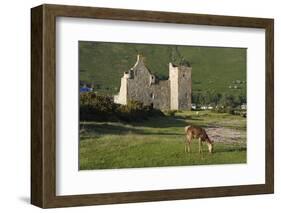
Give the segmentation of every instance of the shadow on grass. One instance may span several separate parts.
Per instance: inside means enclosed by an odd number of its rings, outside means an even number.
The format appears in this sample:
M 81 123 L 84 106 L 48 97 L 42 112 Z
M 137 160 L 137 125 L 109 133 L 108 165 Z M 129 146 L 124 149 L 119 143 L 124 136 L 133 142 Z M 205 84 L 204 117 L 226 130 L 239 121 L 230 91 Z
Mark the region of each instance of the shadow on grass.
M 98 124 L 100 123 L 91 123 L 89 124 L 85 124 L 83 125 L 87 133 L 91 133 L 96 134 L 96 136 L 100 135 L 109 134 L 123 135 L 127 134 L 131 134 L 152 135 L 182 135 L 185 133 L 179 134 L 180 133 L 162 132 L 155 132 L 144 129 L 141 129 L 128 126 L 120 125 L 116 124 L 104 123 Z
M 179 136 L 184 136 L 184 127 L 189 125 L 193 125 L 192 120 L 203 120 L 199 118 L 194 118 L 190 116 L 166 116 L 164 117 L 151 118 L 140 122 L 132 122 L 128 123 L 122 122 L 94 122 L 84 123 L 80 125 L 86 130 L 86 134 L 80 134 L 81 138 L 98 137 L 106 134 L 117 135 L 133 134 L 148 135 Z M 173 129 L 169 129 L 170 128 L 182 128 L 182 133 L 173 132 Z M 200 125 L 200 127 L 207 128 L 213 127 L 211 128 L 217 127 L 213 125 L 204 124 L 206 125 Z M 169 131 L 157 131 L 157 129 L 161 129 L 168 128 Z
M 183 127 L 187 125 L 189 123 L 182 117 L 164 116 L 166 117 L 163 117 L 151 118 L 142 122 L 135 122 L 129 123 L 132 125 L 138 127 L 143 127 L 158 128 L 162 128 L 179 127 Z
M 204 120 L 201 118 L 188 115 L 177 115 L 173 116 L 173 118 L 178 119 L 183 119 L 190 120 L 200 121 Z
M 150 117 L 149 119 L 145 119 L 141 121 L 132 121 L 128 122 L 122 121 L 111 121 L 111 123 L 115 123 L 117 124 L 119 123 L 123 125 L 131 125 L 137 127 L 143 127 L 160 128 L 179 127 L 184 127 L 187 125 L 191 125 L 193 124 L 192 121 L 203 121 L 204 119 L 188 115 L 177 115 L 173 116 L 166 116 Z M 99 123 L 103 123 L 105 122 L 97 121 L 93 120 L 92 122 Z
M 138 127 L 142 127 L 159 128 L 166 128 L 177 127 L 181 127 L 184 129 L 185 126 L 192 125 L 197 125 L 196 121 L 201 121 L 205 120 L 201 118 L 197 118 L 190 116 L 164 116 L 166 117 L 151 118 L 142 122 L 132 122 L 128 124 Z M 218 126 L 207 124 L 203 124 L 199 127 L 208 128 L 213 127 L 213 128 Z

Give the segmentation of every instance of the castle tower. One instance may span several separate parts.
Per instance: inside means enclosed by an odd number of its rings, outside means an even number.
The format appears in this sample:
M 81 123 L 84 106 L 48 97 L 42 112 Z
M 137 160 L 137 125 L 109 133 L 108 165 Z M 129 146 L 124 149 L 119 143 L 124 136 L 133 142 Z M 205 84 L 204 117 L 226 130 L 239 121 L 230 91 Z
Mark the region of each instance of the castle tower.
M 188 65 L 184 65 L 176 66 L 171 63 L 169 63 L 169 70 L 170 90 L 170 109 L 173 110 L 190 110 L 191 108 L 191 78 L 191 72 L 192 68 Z

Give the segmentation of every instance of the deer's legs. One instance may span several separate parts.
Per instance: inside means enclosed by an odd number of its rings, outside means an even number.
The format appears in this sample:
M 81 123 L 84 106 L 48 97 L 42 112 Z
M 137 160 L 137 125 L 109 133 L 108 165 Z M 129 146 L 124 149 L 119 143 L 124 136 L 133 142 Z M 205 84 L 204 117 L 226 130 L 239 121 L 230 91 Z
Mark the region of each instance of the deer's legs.
M 189 154 L 190 153 L 190 149 L 191 139 L 187 134 L 186 138 L 185 149 L 185 153 L 187 150 Z
M 188 147 L 188 151 L 190 154 L 190 148 L 191 150 L 190 146 L 191 148 L 191 138 L 189 136 L 188 141 L 188 145 L 187 143 Z
M 199 153 L 202 153 L 202 142 L 200 137 L 198 141 L 199 145 Z

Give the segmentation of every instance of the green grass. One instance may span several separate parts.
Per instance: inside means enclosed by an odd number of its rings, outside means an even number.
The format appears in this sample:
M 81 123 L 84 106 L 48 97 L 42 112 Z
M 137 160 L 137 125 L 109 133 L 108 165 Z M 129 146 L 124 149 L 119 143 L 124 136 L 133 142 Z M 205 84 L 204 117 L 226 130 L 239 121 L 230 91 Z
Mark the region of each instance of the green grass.
M 167 45 L 156 45 L 113 43 L 79 41 L 79 72 L 80 80 L 88 82 L 93 82 L 101 86 L 95 91 L 108 94 L 117 94 L 120 86 L 120 79 L 123 75 L 124 71 L 128 71 L 133 66 L 136 61 L 136 55 L 139 53 L 144 54 L 146 66 L 157 76 L 168 77 L 168 63 L 172 61 L 171 53 L 174 53 L 175 46 Z M 193 92 L 197 92 L 209 90 L 222 93 L 237 94 L 246 94 L 246 84 L 237 84 L 241 89 L 229 89 L 230 85 L 234 86 L 233 81 L 237 80 L 246 81 L 246 48 L 223 48 L 207 47 L 185 46 L 178 46 L 179 57 L 183 57 L 189 61 L 192 67 L 192 88 Z
M 246 119 L 238 116 L 234 116 L 226 114 L 220 114 L 208 112 L 200 112 L 198 115 L 193 112 L 178 112 L 175 116 L 169 117 L 153 118 L 140 123 L 132 123 L 128 124 L 113 122 L 82 122 L 80 126 L 87 131 L 80 135 L 80 170 L 93 169 L 133 168 L 148 167 L 173 166 L 196 165 L 246 163 L 246 138 L 241 136 L 239 140 L 234 143 L 227 140 L 215 143 L 215 152 L 211 154 L 207 152 L 207 146 L 204 144 L 204 154 L 198 154 L 198 144 L 196 139 L 192 142 L 191 153 L 184 153 L 184 126 L 192 124 L 199 125 L 205 127 L 221 127 L 241 133 L 241 135 L 245 135 L 246 129 Z

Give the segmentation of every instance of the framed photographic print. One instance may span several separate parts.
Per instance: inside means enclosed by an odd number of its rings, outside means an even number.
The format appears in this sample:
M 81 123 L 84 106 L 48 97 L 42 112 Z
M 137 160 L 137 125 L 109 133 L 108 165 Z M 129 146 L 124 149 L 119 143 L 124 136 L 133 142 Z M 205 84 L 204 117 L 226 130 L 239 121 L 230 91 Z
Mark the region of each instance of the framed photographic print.
M 274 25 L 273 19 L 209 15 L 70 6 L 59 5 L 42 5 L 31 9 L 31 66 L 32 86 L 31 203 L 42 208 L 171 200 L 273 193 L 274 189 Z

